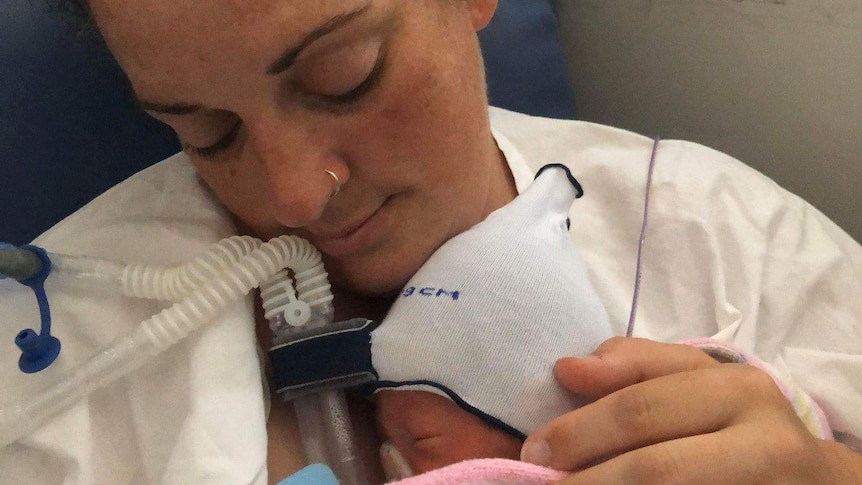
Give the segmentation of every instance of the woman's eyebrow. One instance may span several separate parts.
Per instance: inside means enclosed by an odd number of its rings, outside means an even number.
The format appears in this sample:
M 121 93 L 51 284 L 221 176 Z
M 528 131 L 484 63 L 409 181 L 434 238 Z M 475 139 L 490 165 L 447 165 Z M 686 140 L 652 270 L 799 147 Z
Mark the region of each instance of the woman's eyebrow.
M 134 92 L 133 94 L 133 102 L 141 109 L 145 111 L 149 111 L 163 114 L 180 115 L 186 115 L 194 113 L 202 107 L 200 105 L 184 103 L 163 104 L 144 100 L 139 98 Z
M 335 16 L 310 32 L 295 45 L 288 48 L 274 61 L 270 64 L 266 71 L 266 75 L 276 75 L 282 73 L 292 65 L 300 53 L 311 44 L 323 37 L 346 25 L 368 11 L 370 2 L 353 11 Z M 156 113 L 174 115 L 189 115 L 201 109 L 201 105 L 180 102 L 167 104 L 149 101 L 140 98 L 133 92 L 134 102 L 140 109 Z
M 313 30 L 308 34 L 294 46 L 289 47 L 274 61 L 269 66 L 266 71 L 266 75 L 277 75 L 283 72 L 291 66 L 302 51 L 314 42 L 351 22 L 368 10 L 370 4 L 367 4 L 351 12 L 337 15 Z

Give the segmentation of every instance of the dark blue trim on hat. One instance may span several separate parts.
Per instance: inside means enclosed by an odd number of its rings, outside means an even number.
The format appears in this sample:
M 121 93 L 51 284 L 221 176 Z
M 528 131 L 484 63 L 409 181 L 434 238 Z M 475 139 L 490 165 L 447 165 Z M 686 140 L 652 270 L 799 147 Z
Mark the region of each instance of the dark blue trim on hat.
M 525 441 L 527 436 L 526 434 L 509 425 L 500 419 L 490 415 L 476 408 L 465 401 L 456 393 L 447 387 L 432 381 L 424 380 L 418 380 L 414 381 L 403 381 L 399 382 L 391 381 L 379 381 L 374 385 L 375 390 L 386 389 L 393 389 L 406 386 L 425 386 L 432 387 L 441 391 L 447 395 L 450 399 L 463 409 L 476 416 L 492 426 L 499 429 L 521 441 Z
M 573 175 L 568 167 L 562 164 L 556 163 L 547 164 L 540 168 L 536 174 L 534 180 L 539 177 L 539 175 L 547 169 L 552 168 L 560 168 L 564 170 L 568 179 L 573 186 L 577 192 L 576 198 L 580 198 L 584 195 L 584 191 L 581 185 Z

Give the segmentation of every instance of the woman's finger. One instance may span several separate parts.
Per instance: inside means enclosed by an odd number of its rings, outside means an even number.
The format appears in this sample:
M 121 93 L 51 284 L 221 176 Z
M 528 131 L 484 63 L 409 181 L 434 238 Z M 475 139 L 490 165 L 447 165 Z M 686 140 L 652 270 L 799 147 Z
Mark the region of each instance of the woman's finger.
M 712 433 L 665 442 L 629 452 L 573 474 L 554 485 L 623 484 L 652 485 L 690 485 L 710 483 L 725 483 L 738 485 L 761 484 L 790 484 L 809 485 L 846 483 L 836 478 L 825 466 L 825 453 L 821 443 L 809 434 L 790 428 L 766 428 L 760 423 L 747 423 Z
M 570 392 L 581 396 L 597 399 L 634 384 L 671 374 L 721 365 L 704 352 L 689 345 L 661 343 L 645 339 L 616 337 L 608 340 L 601 344 L 591 356 L 584 358 L 565 358 L 558 360 L 554 368 L 555 378 Z
M 663 443 L 639 449 L 616 457 L 576 473 L 554 485 L 626 484 L 651 485 L 722 483 L 741 485 L 752 483 L 764 483 L 757 480 L 759 471 L 755 465 L 756 461 L 753 456 L 745 457 L 746 463 L 735 461 L 732 466 L 728 466 L 728 460 L 744 447 L 744 443 L 733 443 L 733 436 L 728 430 L 706 435 L 701 435 Z
M 595 462 L 658 443 L 717 431 L 746 419 L 761 409 L 795 418 L 795 413 L 768 375 L 754 367 L 738 364 L 726 364 L 722 366 L 660 377 L 624 388 L 584 407 L 558 418 L 529 436 L 522 449 L 522 460 L 562 470 L 581 469 Z

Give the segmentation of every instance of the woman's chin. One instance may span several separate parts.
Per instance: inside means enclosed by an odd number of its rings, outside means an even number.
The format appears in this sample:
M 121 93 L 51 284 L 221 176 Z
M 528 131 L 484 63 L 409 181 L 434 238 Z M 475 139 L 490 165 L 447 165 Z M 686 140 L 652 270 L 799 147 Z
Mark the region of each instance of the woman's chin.
M 330 281 L 332 285 L 349 292 L 357 296 L 379 299 L 383 298 L 388 299 L 394 298 L 402 289 L 409 279 L 409 277 L 403 278 L 388 278 L 380 274 L 342 275 L 330 273 Z
M 335 286 L 360 296 L 375 298 L 390 298 L 396 296 L 404 287 L 421 265 L 417 264 L 409 264 L 404 260 L 388 260 L 384 263 L 378 262 L 359 265 L 357 261 L 343 262 L 324 256 L 324 265 L 329 275 L 330 283 Z

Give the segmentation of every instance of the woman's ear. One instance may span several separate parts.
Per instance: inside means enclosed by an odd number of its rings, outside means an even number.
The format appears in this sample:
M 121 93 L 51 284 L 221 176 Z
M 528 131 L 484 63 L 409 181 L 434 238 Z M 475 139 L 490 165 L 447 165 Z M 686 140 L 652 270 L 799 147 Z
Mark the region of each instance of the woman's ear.
M 497 7 L 498 0 L 465 0 L 471 16 L 471 20 L 474 28 L 477 32 L 485 28 L 492 18 Z

